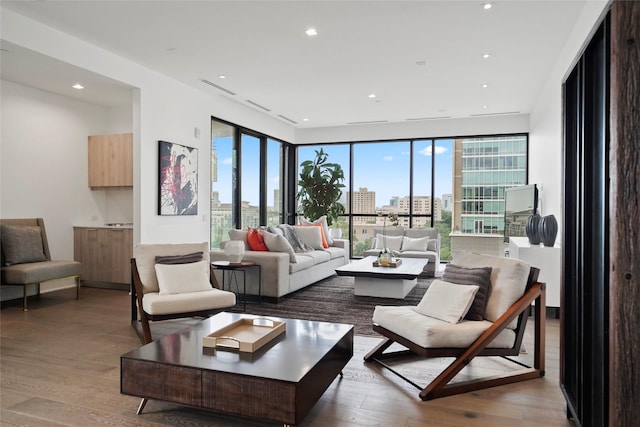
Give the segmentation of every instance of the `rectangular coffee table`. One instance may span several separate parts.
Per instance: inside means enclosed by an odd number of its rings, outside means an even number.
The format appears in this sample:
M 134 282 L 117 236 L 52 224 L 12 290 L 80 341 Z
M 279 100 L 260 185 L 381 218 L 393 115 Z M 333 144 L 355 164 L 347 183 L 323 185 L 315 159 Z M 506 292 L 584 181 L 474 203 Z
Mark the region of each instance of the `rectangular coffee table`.
M 342 370 L 353 355 L 354 325 L 289 319 L 273 318 L 286 322 L 286 331 L 255 352 L 249 353 L 203 347 L 202 338 L 225 325 L 244 317 L 259 317 L 245 314 L 223 312 L 203 321 L 195 326 L 159 339 L 121 356 L 121 393 L 148 399 L 162 400 L 268 422 L 295 424 L 300 422 Z
M 417 285 L 417 277 L 423 272 L 424 266 L 428 263 L 428 259 L 412 258 L 401 258 L 402 262 L 398 267 L 374 267 L 373 262 L 377 259 L 373 255 L 347 264 L 335 269 L 338 276 L 352 276 L 355 278 L 354 283 L 354 295 L 359 296 L 370 296 L 403 299 Z

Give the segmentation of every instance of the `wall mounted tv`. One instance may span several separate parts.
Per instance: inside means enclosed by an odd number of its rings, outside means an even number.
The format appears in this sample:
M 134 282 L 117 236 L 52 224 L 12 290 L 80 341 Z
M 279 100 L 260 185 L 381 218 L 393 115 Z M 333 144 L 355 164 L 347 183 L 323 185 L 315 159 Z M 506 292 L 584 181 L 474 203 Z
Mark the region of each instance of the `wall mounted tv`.
M 526 236 L 525 228 L 527 219 L 529 216 L 537 212 L 538 196 L 538 192 L 536 184 L 506 188 L 504 194 L 505 205 L 504 220 L 504 231 L 505 243 L 510 236 Z

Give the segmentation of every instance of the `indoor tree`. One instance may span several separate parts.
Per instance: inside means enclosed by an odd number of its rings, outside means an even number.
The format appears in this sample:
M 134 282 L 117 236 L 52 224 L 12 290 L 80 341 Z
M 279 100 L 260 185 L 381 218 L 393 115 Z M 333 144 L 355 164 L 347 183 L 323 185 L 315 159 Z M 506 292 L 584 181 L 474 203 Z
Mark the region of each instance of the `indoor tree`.
M 299 203 L 300 212 L 309 220 L 314 221 L 326 214 L 327 225 L 332 225 L 345 211 L 344 205 L 339 201 L 343 193 L 344 171 L 338 163 L 328 163 L 328 154 L 321 149 L 315 151 L 315 159 L 302 162 L 298 183 L 299 191 L 296 197 Z

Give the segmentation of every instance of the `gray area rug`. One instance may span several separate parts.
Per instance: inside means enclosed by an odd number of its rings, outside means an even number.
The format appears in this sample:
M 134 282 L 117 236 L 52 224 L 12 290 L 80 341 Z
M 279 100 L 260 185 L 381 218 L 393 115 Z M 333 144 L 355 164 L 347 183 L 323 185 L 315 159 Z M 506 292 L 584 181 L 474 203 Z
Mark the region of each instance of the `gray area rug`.
M 418 284 L 404 299 L 378 298 L 353 295 L 353 277 L 332 276 L 300 290 L 281 298 L 279 303 L 264 302 L 247 304 L 247 312 L 253 314 L 280 317 L 353 324 L 355 328 L 355 334 L 365 336 L 381 336 L 372 330 L 372 315 L 376 305 L 417 305 L 433 279 L 418 279 Z

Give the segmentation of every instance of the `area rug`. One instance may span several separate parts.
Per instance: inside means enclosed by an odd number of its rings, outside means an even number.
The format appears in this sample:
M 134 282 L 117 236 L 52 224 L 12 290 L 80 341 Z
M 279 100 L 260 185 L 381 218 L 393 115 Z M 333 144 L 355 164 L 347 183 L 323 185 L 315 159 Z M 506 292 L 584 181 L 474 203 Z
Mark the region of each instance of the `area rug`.
M 355 334 L 365 336 L 380 336 L 372 330 L 372 315 L 376 305 L 417 305 L 433 279 L 419 279 L 416 287 L 409 293 L 405 299 L 379 298 L 353 295 L 353 284 L 354 278 L 350 277 L 333 276 L 281 298 L 277 304 L 268 302 L 252 303 L 247 305 L 247 313 L 260 315 L 353 324 L 355 328 Z

